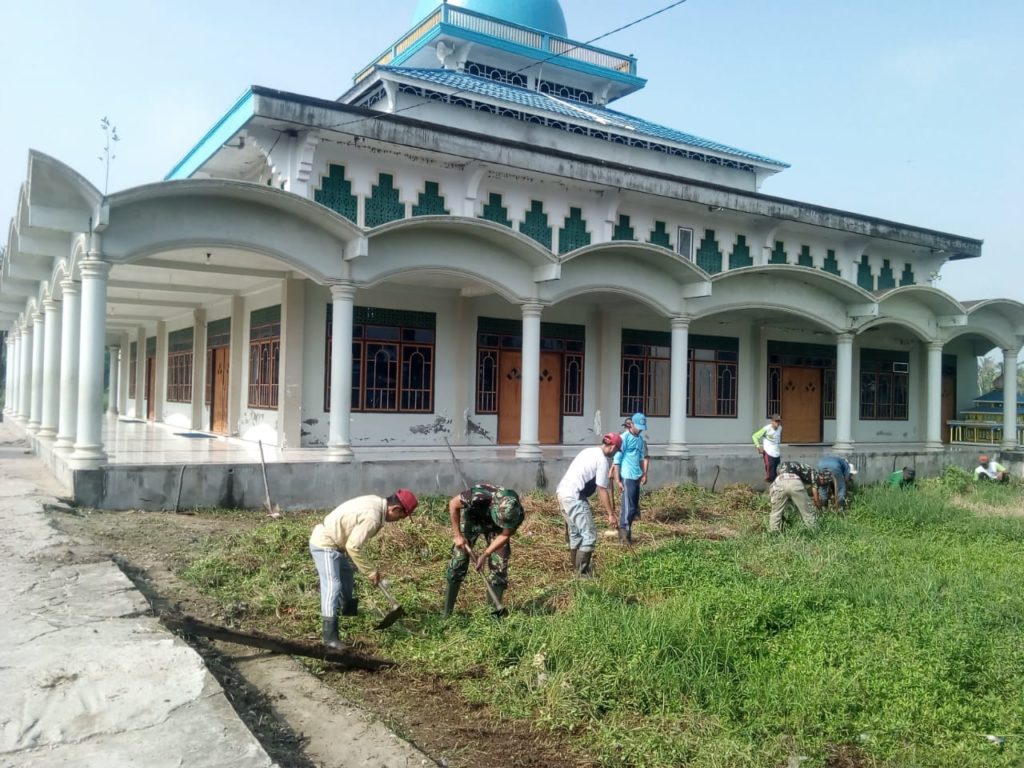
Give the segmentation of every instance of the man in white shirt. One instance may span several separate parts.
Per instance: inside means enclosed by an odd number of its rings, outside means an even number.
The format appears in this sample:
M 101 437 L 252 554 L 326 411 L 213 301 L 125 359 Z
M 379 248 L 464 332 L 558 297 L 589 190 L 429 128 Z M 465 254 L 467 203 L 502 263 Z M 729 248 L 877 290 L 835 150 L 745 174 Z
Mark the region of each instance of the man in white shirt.
M 770 415 L 770 422 L 752 435 L 752 440 L 758 452 L 762 456 L 765 469 L 765 481 L 771 484 L 775 480 L 781 457 L 781 442 L 782 426 L 781 415 L 777 413 Z
M 327 515 L 323 521 L 315 526 L 309 540 L 309 549 L 317 569 L 320 585 L 323 645 L 333 648 L 342 648 L 338 632 L 337 607 L 341 601 L 342 615 L 349 616 L 357 615 L 358 602 L 354 596 L 354 581 L 355 569 L 361 571 L 374 586 L 380 583 L 381 577 L 380 569 L 371 561 L 363 550 L 363 546 L 379 531 L 385 522 L 395 522 L 410 516 L 418 505 L 418 500 L 411 490 L 402 488 L 386 499 L 373 495 L 361 496 L 344 502 Z
M 605 433 L 600 445 L 584 449 L 576 456 L 558 485 L 555 493 L 567 525 L 570 561 L 578 577 L 590 577 L 592 573 L 592 556 L 598 539 L 589 500 L 596 490 L 609 520 L 615 516 L 607 486 L 609 477 L 609 458 L 622 448 L 622 437 L 615 433 Z
M 1004 483 L 1009 483 L 1009 474 L 1005 466 L 1000 463 L 990 459 L 986 454 L 979 456 L 979 464 L 975 470 L 976 479 Z

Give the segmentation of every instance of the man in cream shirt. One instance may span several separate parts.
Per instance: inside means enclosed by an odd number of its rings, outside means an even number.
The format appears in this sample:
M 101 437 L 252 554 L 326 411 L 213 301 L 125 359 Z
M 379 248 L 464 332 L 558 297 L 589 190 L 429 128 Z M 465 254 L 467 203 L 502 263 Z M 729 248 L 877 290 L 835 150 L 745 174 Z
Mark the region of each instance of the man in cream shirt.
M 309 548 L 318 572 L 320 585 L 323 645 L 333 648 L 342 648 L 338 632 L 337 608 L 340 600 L 342 604 L 342 615 L 351 616 L 357 613 L 358 602 L 354 596 L 354 581 L 355 569 L 360 570 L 375 587 L 382 577 L 379 568 L 368 559 L 363 547 L 380 529 L 385 522 L 395 522 L 410 516 L 418 505 L 417 497 L 409 489 L 400 489 L 386 499 L 375 495 L 362 496 L 344 502 L 327 515 L 322 523 L 315 525 L 309 540 Z

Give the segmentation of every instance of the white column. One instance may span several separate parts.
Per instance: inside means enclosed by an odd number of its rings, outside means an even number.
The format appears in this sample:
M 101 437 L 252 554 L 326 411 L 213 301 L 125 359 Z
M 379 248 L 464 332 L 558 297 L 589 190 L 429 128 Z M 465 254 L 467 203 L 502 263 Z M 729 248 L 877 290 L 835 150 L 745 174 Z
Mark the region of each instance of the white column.
M 518 458 L 531 459 L 541 458 L 542 454 L 539 444 L 540 332 L 542 304 L 532 302 L 522 305 L 522 363 L 520 443 L 515 452 Z
M 32 327 L 31 318 L 27 317 L 25 324 L 21 331 L 19 344 L 20 348 L 19 379 L 19 420 L 26 425 L 31 415 L 32 360 Z
M 133 394 L 135 402 L 134 419 L 146 420 L 145 386 L 146 370 L 146 331 L 144 327 L 138 327 L 136 333 L 136 386 Z
M 154 404 L 154 422 L 160 422 L 164 420 L 165 407 L 167 396 L 167 379 L 169 339 L 165 321 L 159 320 L 156 324 L 155 338 L 156 336 L 154 382 L 151 394 Z
M 60 350 L 62 331 L 62 302 L 50 298 L 43 302 L 44 312 L 44 337 L 43 384 L 41 421 L 38 436 L 45 438 L 55 438 L 57 434 L 59 406 L 60 374 Z
M 19 373 L 18 366 L 20 350 L 18 345 L 20 334 L 16 327 L 9 331 L 6 338 L 8 358 L 8 374 L 6 380 L 5 405 L 5 411 L 13 416 L 17 414 Z
M 280 340 L 280 362 L 278 374 L 278 443 L 281 448 L 301 448 L 303 372 L 304 362 L 305 313 L 304 309 L 306 280 L 288 277 L 282 281 Z
M 5 353 L 4 384 L 4 413 L 10 412 L 12 399 L 12 349 L 13 345 L 12 336 L 9 332 L 5 337 L 5 344 L 6 348 Z
M 119 352 L 118 377 L 118 401 L 120 414 L 124 416 L 129 416 L 129 402 L 131 395 L 128 390 L 130 362 L 130 339 L 128 333 L 126 332 L 121 334 L 121 340 Z
M 245 364 L 248 353 L 248 340 L 244 334 L 248 331 L 248 323 L 246 323 L 244 297 L 236 295 L 232 297 L 230 328 L 230 351 L 228 407 L 228 435 L 238 435 L 243 408 L 247 405 L 247 383 L 242 377 L 243 369 L 248 369 Z
M 102 436 L 102 405 L 104 352 L 106 324 L 107 279 L 111 264 L 99 259 L 100 254 L 95 244 L 80 267 L 82 288 L 81 312 L 78 408 L 76 440 L 73 452 L 69 458 L 69 464 L 73 469 L 97 468 L 107 457 L 103 449 Z
M 355 287 L 347 283 L 331 285 L 332 307 L 331 382 L 328 453 L 331 459 L 342 462 L 350 462 L 354 459 L 351 444 L 352 335 Z
M 928 342 L 927 347 L 927 394 L 926 401 L 925 449 L 933 451 L 942 450 L 943 446 L 941 438 L 941 370 L 943 342 Z
M 854 448 L 852 436 L 853 388 L 852 354 L 853 340 L 853 333 L 844 333 L 837 336 L 836 387 L 835 398 L 836 440 L 833 446 L 833 450 L 838 453 L 845 454 L 852 453 Z
M 28 422 L 31 414 L 32 368 L 32 327 L 31 318 L 27 318 L 21 333 L 20 347 L 21 345 L 19 385 L 19 419 L 24 424 Z
M 1017 448 L 1017 427 L 1018 423 L 1017 412 L 1017 360 L 1019 349 L 1011 347 L 1003 349 L 1003 440 L 1001 446 L 1004 450 L 1013 450 Z
M 57 438 L 54 449 L 70 451 L 73 447 L 77 431 L 78 409 L 78 374 L 81 283 L 65 278 L 61 283 L 63 300 L 62 317 L 62 339 L 60 363 L 60 396 Z
M 33 329 L 32 339 L 30 417 L 28 424 L 28 431 L 35 434 L 38 430 L 41 422 L 43 387 L 43 364 L 45 337 L 43 323 L 44 318 L 41 310 L 33 313 L 31 317 Z
M 107 414 L 114 416 L 118 416 L 118 388 L 117 384 L 118 376 L 118 357 L 119 351 L 117 346 L 110 346 L 106 348 L 108 359 L 108 403 Z
M 207 374 L 207 332 L 206 309 L 194 309 L 193 314 L 194 325 L 193 330 L 192 396 L 191 403 L 192 408 L 191 425 L 193 430 L 203 430 L 210 425 L 203 423 L 203 415 L 205 396 L 205 389 Z
M 668 456 L 686 456 L 690 452 L 686 443 L 687 383 L 688 373 L 688 330 L 690 318 L 683 316 L 671 318 L 671 356 L 670 387 L 671 395 L 669 443 L 667 449 Z

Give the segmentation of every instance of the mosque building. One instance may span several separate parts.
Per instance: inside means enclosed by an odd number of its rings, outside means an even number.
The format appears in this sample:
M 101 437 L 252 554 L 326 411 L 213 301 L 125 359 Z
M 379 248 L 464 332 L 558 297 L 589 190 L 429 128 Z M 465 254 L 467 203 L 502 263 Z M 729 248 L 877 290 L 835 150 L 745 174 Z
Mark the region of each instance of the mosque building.
M 0 322 L 8 329 L 6 412 L 68 471 L 105 466 L 114 455 L 102 401 L 124 421 L 142 421 L 292 450 L 309 449 L 325 462 L 357 463 L 365 450 L 477 446 L 528 464 L 592 443 L 635 411 L 646 412 L 653 452 L 676 462 L 675 478 L 693 477 L 693 454 L 745 443 L 770 413 L 783 414 L 785 442 L 848 455 L 870 449 L 926 454 L 948 450 L 948 423 L 977 396 L 976 357 L 996 347 L 1015 362 L 1024 336 L 1024 305 L 1010 300 L 961 302 L 932 285 L 946 261 L 981 257 L 980 240 L 764 194 L 761 186 L 787 163 L 620 112 L 615 102 L 645 86 L 636 58 L 575 41 L 558 0 L 419 0 L 408 30 L 354 76 L 351 87 L 335 101 L 251 86 L 161 181 L 107 195 L 50 156 L 32 151 L 0 272 Z M 1016 424 L 1014 381 L 1007 376 L 1005 424 Z M 1016 426 L 1003 430 L 1003 449 L 1016 447 Z

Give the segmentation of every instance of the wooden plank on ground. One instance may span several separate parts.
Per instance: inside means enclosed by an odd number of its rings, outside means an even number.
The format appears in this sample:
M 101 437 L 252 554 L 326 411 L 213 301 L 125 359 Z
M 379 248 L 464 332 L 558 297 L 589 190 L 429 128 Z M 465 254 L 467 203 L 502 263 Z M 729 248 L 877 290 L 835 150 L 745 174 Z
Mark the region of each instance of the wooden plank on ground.
M 308 642 L 270 636 L 255 632 L 246 632 L 208 623 L 189 615 L 161 613 L 158 619 L 169 629 L 188 635 L 199 636 L 263 649 L 278 653 L 314 658 L 333 663 L 349 668 L 373 671 L 392 666 L 393 662 L 387 660 L 365 655 L 348 648 L 337 650 L 329 648 L 319 643 Z

